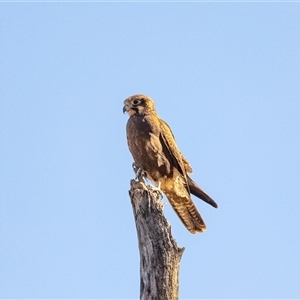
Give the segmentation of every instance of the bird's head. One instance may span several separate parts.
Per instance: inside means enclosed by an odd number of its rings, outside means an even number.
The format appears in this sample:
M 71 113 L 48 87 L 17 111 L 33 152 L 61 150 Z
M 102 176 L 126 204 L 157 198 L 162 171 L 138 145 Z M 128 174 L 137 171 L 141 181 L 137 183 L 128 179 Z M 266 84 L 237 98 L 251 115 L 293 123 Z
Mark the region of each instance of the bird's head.
M 153 100 L 149 97 L 145 95 L 141 94 L 137 94 L 127 98 L 124 102 L 123 113 L 127 112 L 130 116 L 137 115 L 146 115 L 152 112 L 155 112 L 155 105 Z

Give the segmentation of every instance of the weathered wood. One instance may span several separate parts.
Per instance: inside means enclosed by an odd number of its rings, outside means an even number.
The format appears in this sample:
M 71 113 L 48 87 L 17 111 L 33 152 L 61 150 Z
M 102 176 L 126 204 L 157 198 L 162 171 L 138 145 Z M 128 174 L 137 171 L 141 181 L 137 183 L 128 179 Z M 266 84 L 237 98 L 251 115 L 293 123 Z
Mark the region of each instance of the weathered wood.
M 144 183 L 131 180 L 131 188 L 129 192 L 133 208 L 137 232 L 140 256 L 140 300 L 174 300 L 178 299 L 179 283 L 179 268 L 180 260 L 185 248 L 179 248 L 171 233 L 171 227 L 163 214 L 163 209 L 164 203 L 160 200 L 161 196 L 159 192 L 150 186 L 146 186 Z

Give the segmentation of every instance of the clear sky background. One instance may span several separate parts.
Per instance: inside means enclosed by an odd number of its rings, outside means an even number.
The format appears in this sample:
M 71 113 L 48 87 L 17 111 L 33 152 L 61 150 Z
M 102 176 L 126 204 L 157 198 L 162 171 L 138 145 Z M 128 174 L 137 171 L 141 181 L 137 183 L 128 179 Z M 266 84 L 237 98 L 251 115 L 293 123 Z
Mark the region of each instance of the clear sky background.
M 193 179 L 219 203 L 217 210 L 194 198 L 209 228 L 204 234 L 192 235 L 186 230 L 169 205 L 164 208 L 179 246 L 186 248 L 181 262 L 180 277 L 180 298 L 300 298 L 300 292 L 300 69 L 300 3 L 74 3 L 0 3 L 0 62 L 1 66 L 0 107 L 0 298 L 139 298 L 139 256 L 134 218 L 128 193 L 129 182 L 134 176 L 131 166 L 133 160 L 127 148 L 125 128 L 128 117 L 122 113 L 124 98 L 137 93 L 144 93 L 155 100 L 158 113 L 171 126 L 180 149 L 194 168 Z

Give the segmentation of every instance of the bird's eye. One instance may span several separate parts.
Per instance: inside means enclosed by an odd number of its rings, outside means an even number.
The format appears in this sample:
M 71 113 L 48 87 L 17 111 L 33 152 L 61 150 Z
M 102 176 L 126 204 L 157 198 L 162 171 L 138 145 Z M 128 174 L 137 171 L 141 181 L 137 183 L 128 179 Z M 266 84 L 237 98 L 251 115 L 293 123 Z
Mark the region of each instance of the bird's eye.
M 140 102 L 140 100 L 133 100 L 133 102 L 132 102 L 134 106 L 137 106 Z

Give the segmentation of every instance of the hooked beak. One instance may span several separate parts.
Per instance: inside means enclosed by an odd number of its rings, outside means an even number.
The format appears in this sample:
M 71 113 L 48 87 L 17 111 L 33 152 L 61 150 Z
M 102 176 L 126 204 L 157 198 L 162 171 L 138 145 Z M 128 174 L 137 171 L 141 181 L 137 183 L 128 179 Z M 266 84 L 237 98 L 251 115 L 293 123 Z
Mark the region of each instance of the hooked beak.
M 123 108 L 123 113 L 127 112 L 127 109 L 125 104 Z

